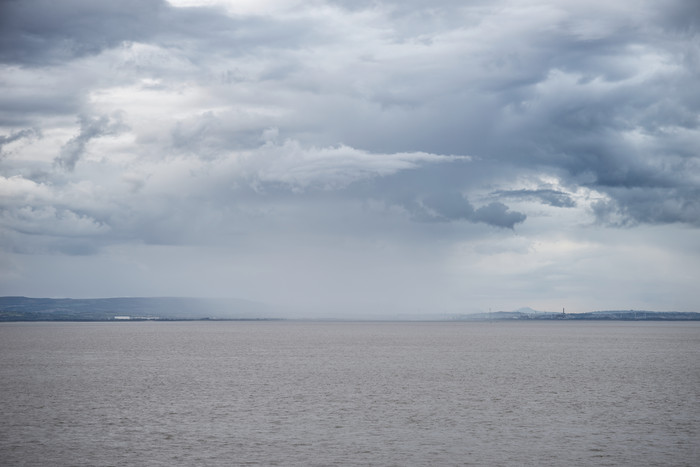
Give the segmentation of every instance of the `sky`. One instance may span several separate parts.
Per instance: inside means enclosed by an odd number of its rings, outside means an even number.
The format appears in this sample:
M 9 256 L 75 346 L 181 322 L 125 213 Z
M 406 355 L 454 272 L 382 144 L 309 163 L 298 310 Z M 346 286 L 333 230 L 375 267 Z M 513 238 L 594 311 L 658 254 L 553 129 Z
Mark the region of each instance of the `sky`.
M 469 313 L 531 307 L 538 310 L 577 312 L 611 309 L 700 311 L 700 3 L 694 0 L 616 2 L 597 0 L 457 1 L 373 0 L 121 0 L 3 0 L 0 4 L 0 295 L 80 298 L 134 296 L 234 297 L 283 306 L 298 313 L 353 315 Z

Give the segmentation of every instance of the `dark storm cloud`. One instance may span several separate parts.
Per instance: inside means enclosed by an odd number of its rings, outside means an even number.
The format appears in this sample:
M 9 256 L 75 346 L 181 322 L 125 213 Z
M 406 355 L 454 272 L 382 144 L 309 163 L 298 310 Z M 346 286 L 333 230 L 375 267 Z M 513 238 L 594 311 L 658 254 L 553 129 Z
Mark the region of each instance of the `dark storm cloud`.
M 442 193 L 434 193 L 425 197 L 422 201 L 422 206 L 431 212 L 436 219 L 448 221 L 453 220 L 463 220 L 470 219 L 474 213 L 474 208 L 464 196 L 456 192 L 444 192 Z
M 658 6 L 657 12 L 660 19 L 660 24 L 668 29 L 684 33 L 696 34 L 700 26 L 700 3 L 690 0 L 675 0 Z
M 29 66 L 59 65 L 68 60 L 98 54 L 105 50 L 131 42 L 155 42 L 174 47 L 186 49 L 193 47 L 192 52 L 215 53 L 226 55 L 248 54 L 257 48 L 296 48 L 311 29 L 306 21 L 287 21 L 281 23 L 272 18 L 253 17 L 241 20 L 227 16 L 222 9 L 213 7 L 175 8 L 163 0 L 128 0 L 117 2 L 81 0 L 54 1 L 46 0 L 5 0 L 0 6 L 0 62 Z M 196 53 L 189 57 L 195 64 L 198 60 Z
M 161 0 L 129 0 L 117 2 L 70 0 L 57 2 L 48 0 L 4 0 L 0 6 L 0 62 L 32 66 L 42 66 L 50 64 L 59 64 L 63 61 L 78 57 L 97 54 L 107 48 L 113 47 L 124 41 L 144 39 L 152 34 L 153 18 L 168 4 Z
M 517 100 L 503 101 L 505 125 L 494 122 L 496 138 L 488 142 L 488 150 L 501 161 L 518 166 L 547 168 L 562 177 L 567 184 L 587 186 L 609 196 L 619 215 L 628 217 L 628 222 L 693 222 L 696 211 L 697 163 L 697 133 L 700 126 L 700 93 L 697 44 L 698 30 L 684 32 L 674 37 L 658 36 L 656 42 L 649 39 L 659 31 L 646 24 L 647 30 L 626 28 L 603 40 L 582 40 L 562 35 L 552 42 L 560 47 L 552 50 L 553 58 L 548 65 L 551 71 L 537 85 L 522 89 Z M 647 187 L 651 196 L 639 196 L 637 190 Z M 631 56 L 635 51 L 643 57 L 639 61 L 635 63 Z M 665 194 L 659 198 L 651 193 Z
M 681 1 L 650 8 L 638 15 L 614 10 L 601 22 L 584 14 L 562 19 L 545 30 L 523 29 L 520 43 L 512 43 L 509 50 L 494 48 L 480 64 L 481 73 L 465 81 L 476 88 L 461 89 L 450 98 L 451 102 L 441 102 L 428 94 L 420 100 L 425 116 L 432 115 L 431 105 L 452 117 L 448 120 L 436 117 L 422 127 L 417 125 L 403 138 L 392 138 L 396 145 L 408 141 L 429 151 L 454 153 L 461 151 L 499 160 L 505 164 L 527 168 L 539 167 L 564 178 L 566 184 L 582 185 L 606 194 L 622 216 L 628 216 L 630 222 L 692 222 L 696 213 L 697 162 L 697 140 L 681 137 L 683 131 L 697 132 L 699 127 L 700 91 L 697 21 L 693 19 L 698 3 Z M 457 83 L 438 78 L 431 81 L 426 75 L 424 82 L 441 83 L 445 94 L 458 90 Z M 665 193 L 663 197 L 641 197 L 633 192 L 642 187 L 651 188 L 650 193 Z M 665 26 L 674 30 L 673 35 L 666 35 L 653 24 L 657 16 Z M 563 198 L 541 194 L 547 203 L 570 203 Z M 455 63 L 455 67 L 470 69 L 475 63 Z M 481 116 L 481 122 L 474 120 L 477 111 Z M 460 13 L 470 15 L 465 7 Z
M 402 206 L 409 210 L 415 220 L 426 222 L 450 222 L 463 220 L 473 222 L 479 222 L 496 227 L 513 229 L 515 225 L 524 222 L 527 216 L 517 211 L 510 211 L 508 206 L 499 202 L 493 202 L 475 209 L 469 201 L 460 193 L 452 192 L 444 192 L 440 193 L 434 193 L 415 202 L 407 203 Z
M 457 53 L 448 61 L 439 60 L 439 48 L 425 39 L 425 49 L 435 49 L 434 54 L 417 60 L 415 67 L 401 71 L 401 62 L 378 61 L 368 69 L 387 69 L 397 80 L 378 83 L 365 97 L 394 118 L 381 119 L 382 133 L 376 132 L 377 114 L 369 117 L 361 112 L 344 112 L 342 124 L 331 121 L 330 132 L 336 132 L 336 138 L 355 146 L 387 151 L 415 148 L 436 153 L 476 153 L 484 160 L 495 160 L 506 166 L 540 170 L 561 177 L 566 185 L 591 188 L 610 197 L 624 208 L 620 212 L 632 221 L 647 222 L 653 218 L 670 222 L 685 222 L 693 217 L 694 194 L 687 186 L 697 186 L 697 141 L 692 135 L 699 129 L 700 101 L 697 42 L 698 32 L 693 21 L 682 21 L 679 13 L 696 10 L 691 2 L 678 1 L 659 7 L 649 4 L 634 12 L 611 7 L 602 18 L 594 16 L 602 7 L 571 4 L 570 15 L 561 15 L 564 10 L 552 8 L 553 21 L 544 28 L 537 27 L 538 21 L 527 15 L 517 20 L 487 6 L 472 9 L 446 1 L 439 7 L 459 18 L 479 18 L 473 23 L 439 23 L 443 33 L 452 29 L 456 34 L 501 15 L 517 29 L 511 41 L 507 33 L 461 59 Z M 663 216 L 647 216 L 647 203 L 636 207 L 631 205 L 642 200 L 624 192 L 627 188 L 644 187 L 664 189 L 679 207 Z M 401 30 L 419 37 L 426 31 L 418 26 Z M 663 211 L 668 201 L 659 199 L 651 211 Z M 655 24 L 656 19 L 675 32 L 670 36 Z M 548 196 L 548 203 L 570 203 L 561 197 Z M 392 18 L 411 13 L 390 8 Z M 389 2 L 372 2 L 370 7 L 386 6 Z M 343 2 L 344 7 L 355 11 L 360 7 Z M 458 184 L 451 187 L 459 191 L 465 187 Z
M 483 222 L 494 226 L 513 229 L 516 224 L 524 222 L 527 216 L 517 211 L 510 211 L 508 207 L 504 204 L 499 202 L 493 202 L 476 210 L 474 214 L 474 221 Z
M 458 223 L 462 222 L 483 223 L 495 227 L 512 229 L 516 224 L 524 222 L 527 216 L 522 213 L 510 211 L 508 207 L 501 203 L 492 203 L 476 208 L 466 195 L 456 187 L 466 188 L 491 171 L 482 165 L 468 160 L 457 160 L 450 163 L 423 165 L 415 168 L 368 181 L 360 181 L 347 187 L 344 191 L 351 197 L 372 199 L 402 208 L 413 221 L 424 223 Z
M 689 225 L 700 226 L 700 187 L 689 187 L 681 191 L 676 188 L 618 188 L 609 189 L 613 194 L 611 201 L 598 201 L 593 205 L 594 211 L 599 221 L 611 225 L 627 227 L 640 223 L 657 224 L 683 223 Z

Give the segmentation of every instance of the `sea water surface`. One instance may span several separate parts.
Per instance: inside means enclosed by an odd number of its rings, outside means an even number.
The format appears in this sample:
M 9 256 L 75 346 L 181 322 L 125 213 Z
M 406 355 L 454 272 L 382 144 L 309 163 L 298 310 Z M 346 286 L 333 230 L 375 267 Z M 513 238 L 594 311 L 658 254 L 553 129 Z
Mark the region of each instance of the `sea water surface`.
M 298 322 L 134 322 L 112 323 L 7 323 L 0 325 L 0 465 L 130 466 L 182 465 L 539 465 L 639 465 L 700 466 L 700 322 L 577 322 L 412 323 Z

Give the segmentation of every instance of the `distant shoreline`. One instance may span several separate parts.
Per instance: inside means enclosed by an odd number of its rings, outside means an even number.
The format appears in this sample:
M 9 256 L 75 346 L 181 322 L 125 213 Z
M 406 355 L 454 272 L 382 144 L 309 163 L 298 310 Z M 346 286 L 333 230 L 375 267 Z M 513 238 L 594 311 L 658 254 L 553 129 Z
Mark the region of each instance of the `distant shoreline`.
M 601 311 L 578 313 L 524 312 L 506 312 L 484 313 L 469 315 L 461 315 L 457 319 L 461 321 L 525 321 L 535 320 L 577 321 L 582 320 L 588 321 L 592 320 L 599 321 L 603 320 L 608 321 L 612 320 L 619 321 L 700 321 L 700 312 L 653 311 L 641 310 L 611 310 L 609 311 Z
M 489 313 L 461 314 L 442 314 L 433 316 L 429 314 L 411 315 L 402 314 L 395 317 L 384 315 L 375 317 L 364 315 L 360 317 L 348 317 L 318 316 L 311 318 L 286 316 L 261 303 L 237 299 L 217 299 L 162 297 L 103 298 L 91 299 L 66 299 L 14 297 L 0 297 L 0 322 L 116 322 L 169 321 L 292 321 L 361 322 L 443 322 L 536 321 L 700 321 L 700 312 L 692 312 L 633 310 L 613 310 L 578 313 L 557 313 L 532 310 L 528 308 L 517 311 L 500 311 Z

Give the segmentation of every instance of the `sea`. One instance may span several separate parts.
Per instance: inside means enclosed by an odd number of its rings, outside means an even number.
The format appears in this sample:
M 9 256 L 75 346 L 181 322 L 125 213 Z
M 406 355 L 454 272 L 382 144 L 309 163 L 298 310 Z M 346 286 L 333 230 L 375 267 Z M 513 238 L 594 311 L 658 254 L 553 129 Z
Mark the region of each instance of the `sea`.
M 223 465 L 298 466 L 374 465 L 385 466 L 700 466 L 700 322 L 557 321 L 475 322 L 148 321 L 144 322 L 36 323 L 0 323 L 0 466 L 216 466 Z

